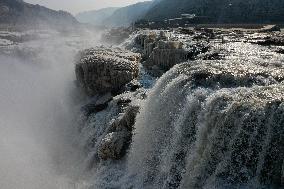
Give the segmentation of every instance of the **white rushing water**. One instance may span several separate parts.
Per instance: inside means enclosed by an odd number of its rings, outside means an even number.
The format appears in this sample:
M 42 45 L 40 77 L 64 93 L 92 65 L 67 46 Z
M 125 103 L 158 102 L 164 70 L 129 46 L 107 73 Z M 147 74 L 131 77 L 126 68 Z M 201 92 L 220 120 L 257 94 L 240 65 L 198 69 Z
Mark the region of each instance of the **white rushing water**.
M 83 180 L 82 170 L 85 166 L 81 165 L 82 152 L 76 146 L 76 140 L 77 128 L 76 121 L 77 117 L 75 104 L 76 94 L 74 87 L 74 57 L 78 50 L 96 45 L 97 36 L 84 37 L 70 36 L 62 36 L 52 33 L 44 38 L 13 45 L 4 49 L 6 55 L 0 55 L 0 155 L 0 189 L 59 189 L 85 188 L 86 185 Z
M 133 142 L 128 159 L 128 171 L 134 188 L 209 188 L 281 188 L 283 184 L 283 166 L 284 106 L 283 102 L 284 88 L 282 84 L 270 85 L 265 78 L 257 78 L 263 68 L 268 70 L 264 71 L 269 75 L 273 75 L 273 64 L 267 68 L 258 65 L 258 69 L 252 69 L 256 66 L 252 63 L 246 68 L 246 62 L 240 63 L 232 61 L 209 62 L 203 61 L 176 66 L 163 76 L 159 80 L 151 92 L 136 120 Z M 250 74 L 246 74 L 249 70 Z

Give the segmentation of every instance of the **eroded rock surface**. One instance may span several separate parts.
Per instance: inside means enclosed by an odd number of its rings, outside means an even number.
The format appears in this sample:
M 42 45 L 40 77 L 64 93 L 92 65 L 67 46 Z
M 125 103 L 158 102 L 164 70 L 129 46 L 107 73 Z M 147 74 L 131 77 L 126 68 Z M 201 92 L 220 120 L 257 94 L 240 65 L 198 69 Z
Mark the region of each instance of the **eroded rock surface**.
M 172 35 L 172 33 L 165 31 L 144 31 L 136 37 L 135 42 L 142 47 L 143 51 L 142 53 L 145 61 L 143 64 L 149 71 L 155 75 L 160 75 L 171 68 L 175 65 L 189 60 L 195 59 L 199 54 L 207 52 L 209 49 L 209 45 L 203 42 L 185 43 L 178 38 Z
M 119 49 L 106 48 L 102 47 L 97 47 L 99 48 L 94 48 L 85 50 L 81 52 L 79 60 L 76 65 L 76 76 L 79 83 L 81 87 L 85 90 L 88 95 L 94 95 L 100 93 L 114 92 L 118 91 L 121 87 L 137 77 L 139 73 L 139 69 L 140 55 L 132 52 Z
M 126 146 L 131 137 L 132 136 L 128 133 L 130 132 L 126 132 L 120 131 L 122 132 L 113 132 L 106 135 L 102 140 L 100 145 L 98 149 L 98 154 L 99 158 L 103 160 L 112 159 L 119 159 L 123 156 L 125 149 L 126 151 Z
M 126 153 L 126 152 L 129 147 L 131 140 L 133 127 L 135 123 L 135 118 L 139 111 L 139 106 L 129 106 L 124 113 L 112 122 L 108 128 L 108 133 L 102 140 L 100 145 L 98 149 L 98 154 L 99 158 L 104 160 L 109 159 L 119 159 L 123 157 Z
M 156 46 L 152 51 L 148 60 L 147 60 L 145 64 L 148 68 L 149 67 L 157 66 L 163 69 L 169 69 L 175 65 L 176 64 L 184 61 L 187 60 L 187 51 L 182 48 L 183 44 L 181 42 L 177 41 L 158 41 Z

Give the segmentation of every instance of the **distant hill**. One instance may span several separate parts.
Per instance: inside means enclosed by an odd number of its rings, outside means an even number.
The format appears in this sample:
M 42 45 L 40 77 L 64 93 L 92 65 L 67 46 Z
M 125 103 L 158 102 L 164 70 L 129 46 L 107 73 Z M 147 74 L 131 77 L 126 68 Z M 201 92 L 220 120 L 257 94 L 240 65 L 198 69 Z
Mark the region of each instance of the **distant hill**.
M 87 23 L 92 24 L 98 26 L 104 25 L 104 23 L 103 22 L 112 15 L 113 15 L 114 12 L 120 8 L 116 7 L 108 7 L 110 8 L 106 8 L 97 10 L 82 12 L 77 14 L 76 17 L 77 20 L 82 23 Z
M 180 15 L 185 13 L 194 14 L 198 16 L 202 16 L 209 17 L 213 23 L 284 23 L 284 0 L 162 0 L 148 10 L 144 19 L 149 20 L 155 21 L 159 20 L 163 20 L 167 18 L 173 18 L 180 17 Z
M 25 2 L 21 0 L 0 0 L 0 24 L 3 25 L 15 26 L 20 27 L 20 26 L 32 28 L 50 28 L 59 29 L 63 28 L 65 29 L 72 28 L 80 23 L 69 13 L 64 11 L 57 11 L 38 5 L 33 5 Z
M 76 15 L 76 17 L 79 21 L 83 23 L 87 23 L 99 26 L 101 25 L 114 27 L 127 26 L 139 19 L 143 18 L 148 11 L 154 4 L 156 1 L 160 1 L 161 0 L 158 0 L 154 1 L 147 1 L 138 3 L 128 6 L 120 8 L 108 8 L 92 11 L 83 12 Z
M 115 11 L 110 17 L 105 20 L 105 24 L 109 26 L 127 26 L 139 19 L 145 16 L 145 15 L 151 7 L 152 5 L 152 1 L 147 1 L 143 2 L 137 3 L 136 4 L 121 8 Z

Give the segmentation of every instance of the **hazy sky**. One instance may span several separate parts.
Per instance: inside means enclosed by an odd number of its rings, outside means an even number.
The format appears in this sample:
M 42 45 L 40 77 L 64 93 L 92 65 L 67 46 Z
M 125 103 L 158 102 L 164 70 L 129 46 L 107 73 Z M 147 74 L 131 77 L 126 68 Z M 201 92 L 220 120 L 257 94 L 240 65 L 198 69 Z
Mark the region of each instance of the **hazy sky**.
M 65 10 L 75 14 L 82 11 L 98 9 L 106 7 L 117 7 L 124 6 L 135 3 L 141 1 L 146 1 L 144 0 L 25 0 L 23 1 L 28 2 L 34 4 L 38 4 L 57 10 Z

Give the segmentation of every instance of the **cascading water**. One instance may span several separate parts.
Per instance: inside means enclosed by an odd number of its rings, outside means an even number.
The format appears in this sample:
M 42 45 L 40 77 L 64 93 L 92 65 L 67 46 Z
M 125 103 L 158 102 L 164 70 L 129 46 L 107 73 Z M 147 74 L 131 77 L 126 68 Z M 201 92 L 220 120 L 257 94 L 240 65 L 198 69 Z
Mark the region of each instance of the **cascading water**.
M 133 188 L 260 188 L 264 187 L 271 188 L 283 188 L 284 127 L 284 106 L 283 102 L 284 94 L 284 85 L 280 83 L 283 79 L 282 67 L 276 66 L 271 63 L 263 67 L 259 63 L 251 62 L 248 66 L 247 62 L 234 61 L 201 61 L 178 65 L 172 69 L 161 78 L 151 92 L 136 120 L 134 137 L 128 159 L 128 168 Z

